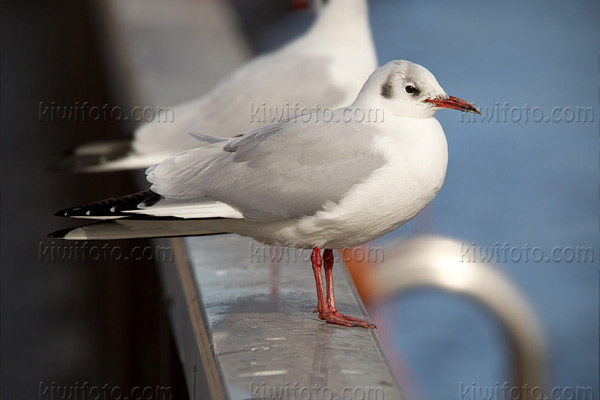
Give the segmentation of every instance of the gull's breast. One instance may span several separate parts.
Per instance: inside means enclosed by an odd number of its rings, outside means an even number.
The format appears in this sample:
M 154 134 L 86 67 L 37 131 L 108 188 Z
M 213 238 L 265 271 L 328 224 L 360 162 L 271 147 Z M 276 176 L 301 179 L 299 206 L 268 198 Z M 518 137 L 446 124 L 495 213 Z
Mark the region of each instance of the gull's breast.
M 375 139 L 374 145 L 383 155 L 387 161 L 385 165 L 374 172 L 364 181 L 353 186 L 346 196 L 337 204 L 329 204 L 318 214 L 303 221 L 303 228 L 326 247 L 338 248 L 355 246 L 375 239 L 397 228 L 418 214 L 435 196 L 442 186 L 445 176 L 448 158 L 446 138 L 438 121 L 433 118 L 402 121 L 387 134 Z

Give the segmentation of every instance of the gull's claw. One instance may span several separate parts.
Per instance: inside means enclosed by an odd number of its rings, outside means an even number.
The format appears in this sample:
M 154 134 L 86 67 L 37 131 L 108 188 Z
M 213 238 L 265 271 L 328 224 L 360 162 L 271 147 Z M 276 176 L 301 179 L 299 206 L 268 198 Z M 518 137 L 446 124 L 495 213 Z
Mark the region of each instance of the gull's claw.
M 375 329 L 377 328 L 374 324 L 367 320 L 357 318 L 341 314 L 336 311 L 328 314 L 319 313 L 319 318 L 329 323 L 339 325 L 350 327 L 359 327 Z

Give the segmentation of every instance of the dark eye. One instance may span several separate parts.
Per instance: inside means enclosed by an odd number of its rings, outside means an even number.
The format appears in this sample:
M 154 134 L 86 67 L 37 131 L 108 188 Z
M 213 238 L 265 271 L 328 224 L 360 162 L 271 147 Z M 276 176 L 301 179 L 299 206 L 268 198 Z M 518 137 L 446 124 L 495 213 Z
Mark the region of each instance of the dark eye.
M 416 92 L 417 92 L 417 90 L 414 86 L 410 85 L 408 85 L 405 87 L 405 91 L 410 94 L 412 94 Z

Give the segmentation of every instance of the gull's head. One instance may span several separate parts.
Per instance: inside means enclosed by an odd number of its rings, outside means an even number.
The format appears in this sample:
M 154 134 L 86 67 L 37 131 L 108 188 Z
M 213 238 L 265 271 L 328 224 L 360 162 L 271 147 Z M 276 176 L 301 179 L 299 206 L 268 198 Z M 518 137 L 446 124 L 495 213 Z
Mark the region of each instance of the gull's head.
M 356 102 L 380 106 L 395 115 L 416 118 L 428 118 L 433 116 L 435 112 L 441 108 L 449 108 L 467 112 L 480 113 L 476 106 L 459 98 L 447 95 L 431 72 L 419 65 L 405 60 L 394 60 L 380 67 L 372 74 L 363 87 Z

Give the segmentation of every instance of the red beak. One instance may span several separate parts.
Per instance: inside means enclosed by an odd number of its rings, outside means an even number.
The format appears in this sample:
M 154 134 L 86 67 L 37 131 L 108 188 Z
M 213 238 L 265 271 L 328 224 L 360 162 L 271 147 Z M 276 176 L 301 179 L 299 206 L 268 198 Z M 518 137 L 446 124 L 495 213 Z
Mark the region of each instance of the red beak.
M 308 1 L 306 0 L 294 0 L 292 3 L 292 9 L 294 10 L 298 10 L 307 9 L 310 7 Z
M 470 112 L 474 113 L 481 114 L 480 110 L 473 104 L 456 97 L 450 96 L 446 99 L 427 99 L 424 101 L 434 104 L 436 107 L 454 109 L 465 112 Z

